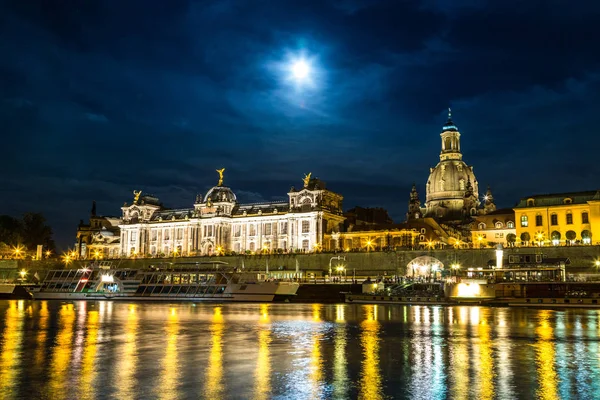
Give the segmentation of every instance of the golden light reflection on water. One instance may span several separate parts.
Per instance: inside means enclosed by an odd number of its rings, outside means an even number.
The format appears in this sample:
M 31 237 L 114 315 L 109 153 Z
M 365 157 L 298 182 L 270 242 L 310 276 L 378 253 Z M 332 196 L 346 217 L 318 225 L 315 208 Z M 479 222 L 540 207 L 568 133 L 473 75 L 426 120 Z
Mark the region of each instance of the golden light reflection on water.
M 362 348 L 363 358 L 361 368 L 360 391 L 360 397 L 364 399 L 382 399 L 382 379 L 379 367 L 379 340 L 380 323 L 376 320 L 377 308 L 375 305 L 367 305 L 363 307 L 366 317 L 360 324 L 361 328 L 360 340 Z
M 333 392 L 334 398 L 348 398 L 348 393 L 347 393 L 349 385 L 348 378 L 346 352 L 347 340 L 346 325 L 339 322 L 335 330 L 334 343 L 334 354 L 333 387 Z M 345 306 L 340 304 L 336 306 L 336 321 L 340 322 L 344 321 L 344 316 Z
M 0 398 L 4 398 L 4 396 L 11 397 L 15 395 L 14 390 L 16 383 L 17 373 L 20 369 L 23 334 L 24 312 L 24 300 L 10 301 L 9 307 L 6 312 L 4 323 L 4 329 L 2 337 L 2 342 L 0 346 Z
M 224 385 L 223 384 L 223 346 L 222 342 L 224 327 L 224 320 L 221 311 L 221 307 L 214 307 L 212 322 L 210 327 L 211 339 L 211 347 L 209 355 L 209 362 L 206 371 L 206 383 L 204 392 L 205 398 L 215 399 L 219 399 L 223 398 Z
M 557 386 L 558 382 L 558 378 L 555 367 L 555 349 L 553 341 L 554 331 L 549 319 L 552 315 L 552 312 L 547 310 L 540 310 L 540 321 L 536 331 L 538 338 L 536 345 L 535 343 L 537 372 L 539 385 L 537 392 L 537 397 L 541 399 L 557 399 L 558 395 Z
M 89 311 L 87 314 L 87 320 L 86 324 L 87 328 L 87 333 L 83 353 L 79 384 L 74 387 L 79 390 L 78 398 L 82 399 L 91 398 L 95 398 L 95 392 L 93 384 L 96 374 L 95 359 L 97 350 L 97 346 L 99 313 L 96 311 Z
M 34 365 L 36 370 L 42 370 L 46 361 L 45 356 L 47 335 L 48 333 L 47 331 L 49 318 L 48 305 L 48 301 L 41 301 L 39 305 L 40 305 L 39 314 L 38 321 L 39 319 L 38 332 L 36 338 L 36 347 L 34 355 Z
M 135 394 L 134 389 L 136 384 L 135 375 L 138 360 L 137 347 L 138 316 L 136 310 L 136 305 L 131 304 L 128 308 L 127 319 L 125 329 L 125 340 L 118 352 L 120 355 L 118 363 L 118 368 L 116 369 L 118 386 L 120 396 L 124 398 L 133 398 Z
M 491 328 L 486 318 L 482 317 L 480 307 L 475 307 L 471 309 L 472 313 L 471 318 L 472 323 L 478 323 L 477 328 L 477 332 L 479 340 L 478 344 L 475 349 L 476 357 L 475 369 L 477 372 L 477 380 L 479 383 L 477 397 L 479 399 L 490 399 L 494 397 L 494 372 L 491 333 Z M 484 311 L 489 313 L 489 308 Z
M 59 320 L 59 328 L 53 348 L 49 369 L 50 373 L 48 384 L 49 393 L 51 398 L 64 398 L 68 393 L 68 377 L 70 369 L 70 360 L 73 349 L 73 331 L 75 319 L 75 310 L 73 304 L 63 304 L 60 309 L 58 314 Z
M 167 318 L 167 325 L 165 329 L 166 333 L 166 340 L 165 355 L 162 363 L 161 380 L 159 391 L 161 399 L 178 399 L 177 388 L 179 374 L 178 365 L 178 346 L 177 342 L 179 333 L 179 322 L 177 313 L 175 308 L 172 307 Z
M 311 392 L 311 398 L 320 398 L 322 394 L 321 391 L 321 387 L 323 379 L 323 362 L 321 350 L 321 343 L 322 333 L 317 330 L 315 330 L 312 335 L 312 342 L 310 359 L 309 370 L 309 380 Z M 319 322 L 322 308 L 322 305 L 318 304 L 313 304 L 313 322 Z
M 271 374 L 270 345 L 272 340 L 271 337 L 271 327 L 269 323 L 269 305 L 264 304 L 260 306 L 260 311 L 261 315 L 258 336 L 258 354 L 255 376 L 254 399 L 260 400 L 270 398 L 271 386 L 270 378 Z
M 470 359 L 469 356 L 469 341 L 465 338 L 460 338 L 460 337 L 452 342 L 450 350 L 450 359 L 449 372 L 448 374 L 451 379 L 451 385 L 449 389 L 450 396 L 449 397 L 453 399 L 464 399 L 469 398 L 470 381 L 469 376 Z M 460 307 L 458 313 L 457 312 L 460 325 L 464 325 L 468 320 L 468 307 Z M 461 329 L 460 327 L 455 329 Z

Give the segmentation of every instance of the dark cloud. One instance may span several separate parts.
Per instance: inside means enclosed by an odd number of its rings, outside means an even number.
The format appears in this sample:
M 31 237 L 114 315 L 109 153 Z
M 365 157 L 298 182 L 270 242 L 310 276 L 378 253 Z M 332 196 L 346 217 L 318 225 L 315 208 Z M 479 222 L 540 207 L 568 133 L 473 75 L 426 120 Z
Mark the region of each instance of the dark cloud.
M 0 161 L 4 177 L 0 190 L 2 213 L 45 212 L 55 228 L 60 245 L 71 244 L 77 222 L 88 215 L 91 200 L 96 200 L 101 213 L 118 214 L 134 188 L 155 194 L 172 207 L 188 206 L 216 182 L 215 168 L 227 167 L 226 181 L 244 202 L 285 199 L 287 191 L 309 171 L 327 181 L 330 188 L 344 195 L 346 206 L 386 206 L 396 220 L 403 218 L 411 184 L 416 182 L 423 199 L 429 168 L 437 163 L 440 145 L 439 132 L 449 105 L 462 134 L 464 159 L 474 167 L 482 189 L 489 184 L 501 206 L 511 206 L 520 197 L 531 193 L 591 189 L 600 170 L 595 154 L 600 140 L 596 132 L 600 87 L 600 56 L 594 46 L 600 38 L 597 26 L 600 8 L 595 2 L 523 1 L 429 0 L 422 2 L 347 0 L 313 1 L 194 1 L 190 0 L 106 2 L 24 1 L 10 0 L 0 5 L 0 122 L 6 151 Z M 298 87 L 285 76 L 288 61 L 301 53 L 312 61 L 314 84 Z

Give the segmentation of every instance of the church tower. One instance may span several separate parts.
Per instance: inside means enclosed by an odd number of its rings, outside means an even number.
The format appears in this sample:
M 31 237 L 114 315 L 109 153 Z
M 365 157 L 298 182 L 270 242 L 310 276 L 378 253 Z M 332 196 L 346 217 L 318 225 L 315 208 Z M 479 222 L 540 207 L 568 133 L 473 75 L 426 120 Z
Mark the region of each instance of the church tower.
M 422 218 L 422 214 L 420 205 L 421 205 L 420 199 L 417 191 L 416 184 L 413 183 L 412 189 L 410 194 L 410 198 L 408 207 L 408 211 L 406 217 L 407 220 L 412 220 Z
M 491 212 L 496 211 L 496 206 L 494 202 L 494 198 L 491 191 L 490 186 L 488 186 L 487 189 L 486 193 L 484 196 L 484 214 L 487 214 Z
M 448 121 L 443 126 L 440 134 L 441 142 L 440 162 L 434 167 L 430 169 L 430 175 L 426 187 L 426 207 L 425 216 L 448 222 L 459 222 L 476 215 L 479 204 L 478 197 L 478 183 L 473 172 L 473 167 L 466 164 L 462 159 L 460 140 L 461 134 L 452 119 L 451 109 L 448 109 Z

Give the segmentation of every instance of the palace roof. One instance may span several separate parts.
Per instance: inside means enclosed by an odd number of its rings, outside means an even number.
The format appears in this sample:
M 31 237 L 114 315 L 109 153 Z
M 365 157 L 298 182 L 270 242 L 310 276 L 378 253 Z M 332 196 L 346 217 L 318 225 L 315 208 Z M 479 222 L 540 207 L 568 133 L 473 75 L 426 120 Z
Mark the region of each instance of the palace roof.
M 600 200 L 600 190 L 592 190 L 594 191 L 571 192 L 567 193 L 547 194 L 530 196 L 521 198 L 515 207 L 516 208 L 539 207 L 556 206 L 560 205 L 579 204 L 585 204 L 589 201 L 594 200 Z M 532 200 L 531 199 L 535 200 L 532 205 L 528 205 L 528 200 Z M 564 201 L 570 198 L 570 202 L 566 202 Z

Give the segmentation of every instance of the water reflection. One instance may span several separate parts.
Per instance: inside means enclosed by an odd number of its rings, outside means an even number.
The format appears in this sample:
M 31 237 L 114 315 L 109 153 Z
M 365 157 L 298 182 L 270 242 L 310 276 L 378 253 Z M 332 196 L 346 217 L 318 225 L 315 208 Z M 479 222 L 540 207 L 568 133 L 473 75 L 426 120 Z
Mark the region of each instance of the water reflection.
M 58 314 L 59 324 L 59 328 L 53 348 L 51 358 L 49 370 L 50 374 L 48 385 L 48 390 L 52 398 L 65 398 L 68 388 L 68 378 L 70 367 L 70 361 L 73 348 L 73 331 L 75 319 L 75 310 L 73 304 L 62 304 Z
M 553 340 L 553 327 L 551 326 L 550 319 L 553 312 L 546 310 L 541 310 L 539 325 L 535 331 L 538 338 L 535 345 L 536 351 L 537 377 L 538 375 L 539 386 L 537 393 L 538 398 L 543 399 L 558 399 L 557 387 L 558 379 L 555 368 L 555 350 Z
M 491 337 L 491 328 L 486 318 L 482 317 L 480 308 L 475 306 L 472 310 L 471 323 L 477 325 L 477 335 L 479 339 L 479 343 L 474 347 L 475 358 L 476 362 L 474 367 L 477 372 L 476 380 L 479 382 L 477 396 L 478 399 L 491 399 L 494 395 L 494 380 L 493 359 Z M 490 309 L 485 309 L 483 313 L 487 313 Z
M 336 321 L 338 324 L 335 329 L 334 344 L 334 356 L 333 379 L 333 396 L 337 399 L 343 399 L 348 397 L 349 381 L 347 367 L 347 359 L 346 355 L 347 349 L 347 338 L 346 325 L 342 323 L 345 319 L 345 305 L 336 305 Z
M 125 336 L 123 344 L 119 348 L 117 353 L 121 355 L 118 360 L 118 366 L 116 370 L 117 375 L 116 379 L 120 395 L 125 398 L 134 398 L 134 389 L 136 385 L 135 373 L 138 362 L 137 343 L 138 318 L 136 305 L 132 304 L 128 306 L 128 311 L 126 315 Z
M 311 339 L 311 341 L 309 372 L 309 381 L 311 394 L 310 398 L 319 398 L 322 396 L 321 387 L 323 376 L 323 363 L 321 351 L 321 344 L 322 334 L 318 328 L 313 330 Z M 317 322 L 321 321 L 321 313 L 322 305 L 318 304 L 313 304 L 313 321 Z
M 215 307 L 211 325 L 210 328 L 210 339 L 211 345 L 208 365 L 206 369 L 206 378 L 205 397 L 212 399 L 219 399 L 223 398 L 223 392 L 224 388 L 222 380 L 223 380 L 223 355 L 222 342 L 224 327 L 224 323 L 221 307 Z
M 172 307 L 171 306 L 167 319 L 165 331 L 166 331 L 166 342 L 165 355 L 163 361 L 161 374 L 162 378 L 160 387 L 158 391 L 161 399 L 174 399 L 178 398 L 177 390 L 178 378 L 180 371 L 178 367 L 178 347 L 179 323 L 176 308 Z
M 600 391 L 599 318 L 598 311 L 571 310 L 561 311 L 475 307 L 440 307 L 342 304 L 336 305 L 268 304 L 212 305 L 100 302 L 77 302 L 75 307 L 69 303 L 0 301 L 0 398 L 199 398 L 222 399 L 352 398 L 375 399 L 389 398 L 444 399 L 589 398 Z
M 264 304 L 260 306 L 260 311 L 261 315 L 258 336 L 258 355 L 255 375 L 254 398 L 258 400 L 270 398 L 271 385 L 270 381 L 271 371 L 270 350 L 271 340 L 271 328 L 269 318 L 269 305 Z
M 24 311 L 24 301 L 11 301 L 5 316 L 0 348 L 0 391 L 1 397 L 15 396 L 16 389 L 17 384 L 16 379 L 16 375 L 20 368 L 23 336 L 23 326 L 25 314 Z
M 377 305 L 368 305 L 363 307 L 365 318 L 360 324 L 362 330 L 360 336 L 360 341 L 362 348 L 363 358 L 361 371 L 360 388 L 360 397 L 364 399 L 382 399 L 382 378 L 379 368 L 379 339 L 378 335 L 381 324 L 377 321 Z
M 38 324 L 38 331 L 36 337 L 36 345 L 34 357 L 34 368 L 39 372 L 43 369 L 45 361 L 45 353 L 46 349 L 47 333 L 49 318 L 48 305 L 47 301 L 43 301 L 39 303 Z

